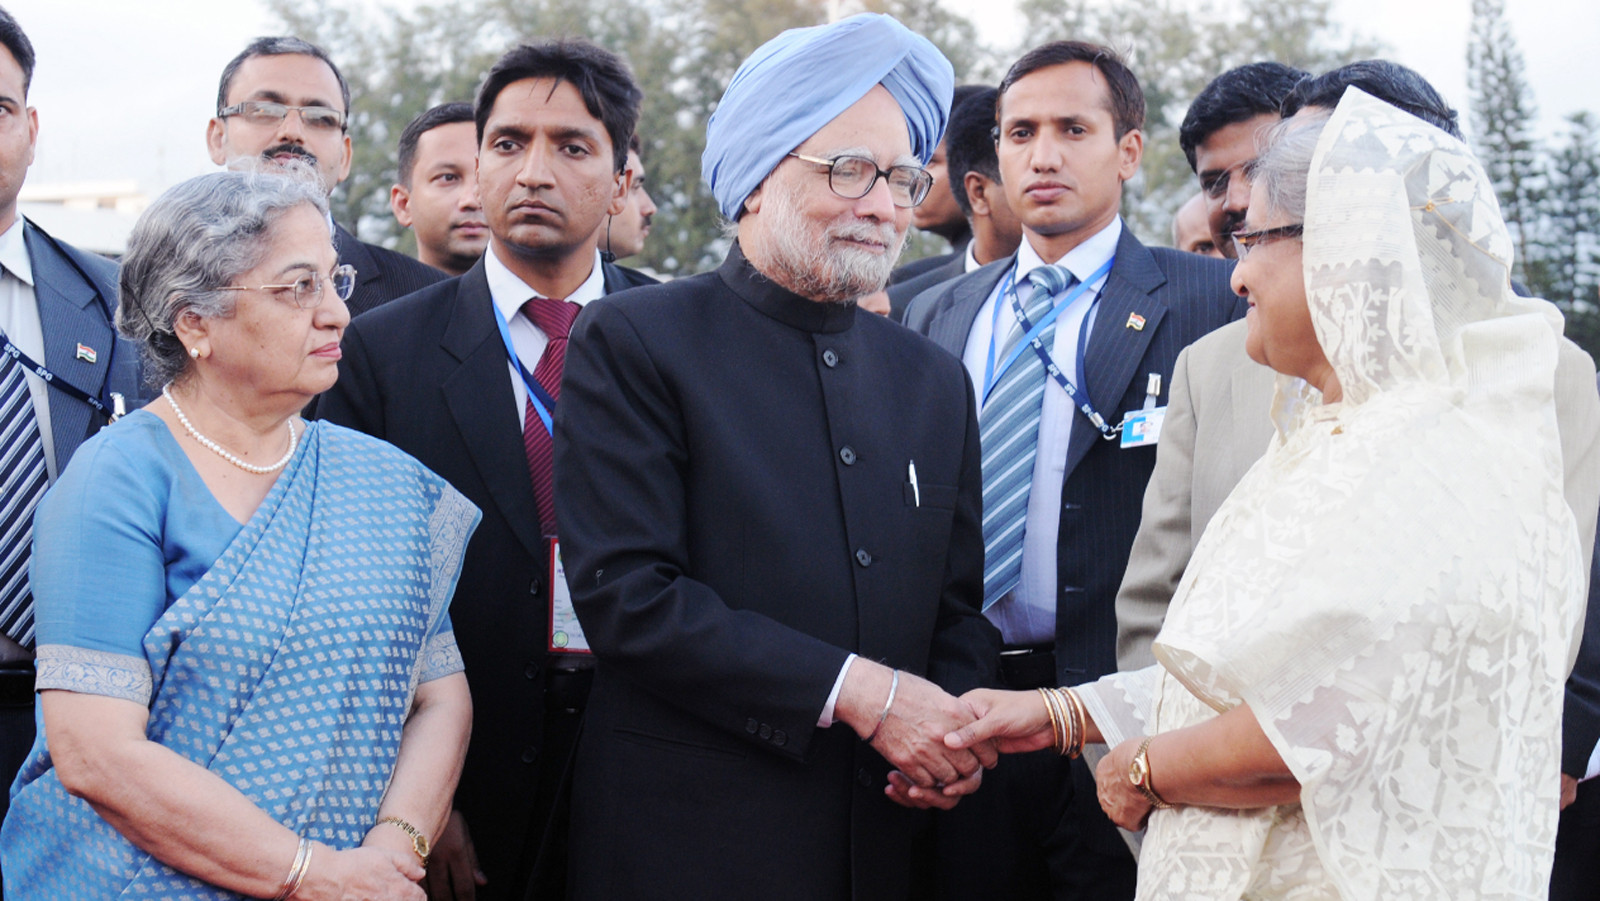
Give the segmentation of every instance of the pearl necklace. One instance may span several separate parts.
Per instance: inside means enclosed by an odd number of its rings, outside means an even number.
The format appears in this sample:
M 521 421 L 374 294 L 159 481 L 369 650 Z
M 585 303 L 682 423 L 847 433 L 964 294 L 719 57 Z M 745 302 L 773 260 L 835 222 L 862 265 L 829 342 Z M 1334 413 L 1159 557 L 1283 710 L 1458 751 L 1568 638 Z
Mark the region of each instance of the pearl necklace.
M 162 387 L 162 394 L 189 435 L 200 444 L 239 468 L 255 474 L 267 474 L 283 468 L 294 455 L 297 445 L 297 437 L 291 420 L 287 423 L 289 432 L 289 443 L 287 453 L 275 463 L 267 466 L 258 466 L 246 462 L 197 430 L 186 416 L 171 393 L 169 384 Z

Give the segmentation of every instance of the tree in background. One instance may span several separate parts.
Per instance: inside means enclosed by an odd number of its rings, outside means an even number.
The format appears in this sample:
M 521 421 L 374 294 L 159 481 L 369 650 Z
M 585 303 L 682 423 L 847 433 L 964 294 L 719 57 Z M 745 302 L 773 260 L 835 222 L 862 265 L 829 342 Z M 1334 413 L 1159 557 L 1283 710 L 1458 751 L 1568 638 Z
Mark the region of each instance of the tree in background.
M 1568 116 L 1566 140 L 1549 156 L 1549 185 L 1542 210 L 1547 232 L 1553 237 L 1545 247 L 1544 272 L 1548 279 L 1548 293 L 1541 294 L 1560 307 L 1567 318 L 1567 335 L 1593 354 L 1600 352 L 1600 122 L 1585 111 Z
M 936 0 L 620 0 L 446 0 L 405 11 L 383 9 L 355 0 L 307 4 L 298 0 L 266 0 L 284 29 L 327 48 L 352 83 L 351 136 L 356 149 L 351 175 L 334 199 L 336 217 L 365 239 L 410 251 L 413 237 L 395 224 L 387 206 L 398 134 L 410 119 L 434 103 L 471 99 L 477 84 L 498 55 L 518 40 L 581 35 L 626 57 L 646 94 L 639 130 L 658 213 L 640 264 L 668 275 L 696 272 L 717 264 L 726 249 L 715 204 L 699 175 L 705 123 L 737 66 L 756 47 L 785 28 L 818 24 L 828 15 L 869 10 L 890 13 L 934 42 L 951 59 L 959 82 L 995 83 L 1024 48 L 992 48 L 980 41 L 975 23 Z M 1143 172 L 1131 187 L 1123 210 L 1136 232 L 1156 241 L 1170 233 L 1170 217 L 1195 186 L 1175 136 L 1189 102 L 1211 77 L 1235 65 L 1269 58 L 1315 71 L 1377 53 L 1377 44 L 1346 37 L 1331 16 L 1331 0 L 1286 4 L 1272 0 L 1245 0 L 1234 15 L 1189 10 L 1169 0 L 1124 0 L 1110 4 L 1085 0 L 1021 0 L 1029 48 L 1056 38 L 1080 38 L 1106 43 L 1125 53 L 1145 88 L 1149 110 Z M 905 259 L 942 251 L 943 241 L 913 231 Z
M 1547 295 L 1548 280 L 1545 276 L 1538 213 L 1543 185 L 1542 166 L 1533 131 L 1535 105 L 1524 75 L 1524 60 L 1505 16 L 1503 0 L 1473 0 L 1471 33 L 1467 54 L 1473 144 L 1497 192 L 1503 214 L 1510 228 L 1516 254 L 1516 273 L 1536 294 Z
M 1535 102 L 1524 75 L 1524 61 L 1504 13 L 1503 0 L 1473 0 L 1471 35 L 1467 56 L 1473 145 L 1496 190 L 1501 209 L 1514 242 L 1516 259 L 1513 273 L 1533 295 L 1552 300 L 1566 316 L 1566 334 L 1594 356 L 1600 353 L 1600 166 L 1600 126 L 1585 112 L 1568 117 L 1566 143 L 1552 152 L 1542 146 L 1535 129 Z

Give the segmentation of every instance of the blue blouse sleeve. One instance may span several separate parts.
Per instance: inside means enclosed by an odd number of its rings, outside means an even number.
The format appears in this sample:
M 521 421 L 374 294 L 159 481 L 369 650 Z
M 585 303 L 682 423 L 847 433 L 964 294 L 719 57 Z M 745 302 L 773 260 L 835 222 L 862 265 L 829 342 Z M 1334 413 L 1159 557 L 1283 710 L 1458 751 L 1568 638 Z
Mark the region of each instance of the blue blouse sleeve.
M 124 449 L 115 429 L 107 429 L 80 448 L 36 511 L 31 576 L 37 626 L 38 688 L 61 688 L 149 703 L 152 676 L 142 650 L 142 638 L 167 606 L 162 538 L 167 492 L 150 456 Z

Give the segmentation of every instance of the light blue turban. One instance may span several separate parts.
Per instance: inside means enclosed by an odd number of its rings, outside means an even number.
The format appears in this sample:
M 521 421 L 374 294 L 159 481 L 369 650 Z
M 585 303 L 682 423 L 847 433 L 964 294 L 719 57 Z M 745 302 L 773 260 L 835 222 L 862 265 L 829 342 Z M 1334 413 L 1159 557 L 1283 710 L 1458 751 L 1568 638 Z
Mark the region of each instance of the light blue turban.
M 760 47 L 739 67 L 709 122 L 701 172 L 725 217 L 735 220 L 745 200 L 786 155 L 881 83 L 898 103 L 905 116 L 913 152 L 926 165 L 944 134 L 953 94 L 954 78 L 951 64 L 932 43 L 885 14 L 861 14 L 827 25 L 787 30 Z

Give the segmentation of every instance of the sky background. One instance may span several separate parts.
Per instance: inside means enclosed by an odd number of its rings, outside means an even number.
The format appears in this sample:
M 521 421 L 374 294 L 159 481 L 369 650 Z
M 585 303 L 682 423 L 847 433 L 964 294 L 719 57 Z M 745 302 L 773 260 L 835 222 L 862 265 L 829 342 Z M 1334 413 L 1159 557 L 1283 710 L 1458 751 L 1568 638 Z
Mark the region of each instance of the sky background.
M 213 110 L 217 80 L 224 65 L 251 37 L 267 32 L 271 22 L 259 3 L 245 0 L 1 0 L 28 33 L 39 56 L 29 100 L 39 113 L 41 133 L 29 184 L 132 180 L 151 196 L 178 181 L 213 169 L 204 149 L 204 127 Z M 1506 0 L 1507 12 L 1527 65 L 1527 75 L 1545 132 L 1555 132 L 1563 116 L 1584 108 L 1600 116 L 1600 13 L 1594 0 Z M 1334 15 L 1346 30 L 1383 40 L 1394 59 L 1423 73 L 1464 115 L 1467 102 L 1465 63 L 1471 0 L 1335 0 Z M 1015 47 L 1024 37 L 1018 17 L 993 13 L 1012 9 L 1014 0 L 945 0 L 979 24 L 988 43 Z M 370 6 L 414 6 L 417 0 L 380 4 Z M 1232 0 L 1213 0 L 1211 6 L 1226 9 Z M 1173 0 L 1180 5 L 1200 5 L 1192 0 Z

